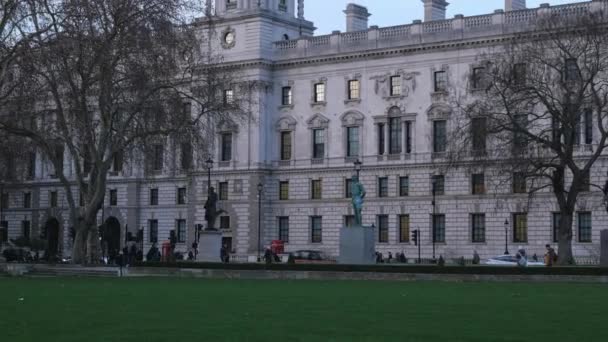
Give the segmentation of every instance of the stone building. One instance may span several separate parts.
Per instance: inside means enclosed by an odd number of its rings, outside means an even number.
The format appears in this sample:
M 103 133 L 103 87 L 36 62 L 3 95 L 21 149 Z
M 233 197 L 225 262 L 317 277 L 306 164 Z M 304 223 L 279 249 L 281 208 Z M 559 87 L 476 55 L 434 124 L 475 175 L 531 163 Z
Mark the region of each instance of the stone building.
M 584 11 L 599 11 L 607 6 L 602 0 L 526 10 L 525 0 L 505 0 L 505 8 L 482 16 L 445 18 L 446 0 L 423 0 L 425 20 L 395 27 L 368 27 L 369 12 L 362 6 L 349 4 L 344 12 L 348 31 L 313 37 L 314 25 L 304 17 L 304 0 L 215 0 L 215 49 L 222 52 L 225 62 L 244 66 L 247 76 L 263 85 L 251 110 L 256 119 L 238 126 L 219 126 L 212 154 L 211 182 L 220 195 L 219 206 L 227 212 L 217 222 L 236 257 L 253 255 L 277 238 L 285 241 L 287 251 L 303 249 L 321 250 L 335 256 L 338 251 L 339 229 L 350 222 L 352 211 L 347 192 L 356 159 L 362 161 L 361 178 L 367 192 L 362 221 L 377 228 L 377 249 L 382 252 L 404 252 L 410 258 L 418 253 L 411 239 L 411 230 L 420 229 L 423 258 L 433 256 L 432 229 L 436 229 L 435 254 L 448 257 L 471 256 L 476 250 L 483 258 L 504 253 L 506 239 L 510 252 L 521 246 L 542 256 L 545 243 L 553 243 L 557 206 L 550 192 L 538 193 L 531 199 L 527 194 L 513 193 L 511 186 L 491 187 L 490 175 L 461 171 L 442 171 L 437 142 L 444 137 L 451 111 L 447 94 L 454 90 L 467 91 L 482 46 L 492 45 L 506 35 L 531 29 L 535 18 L 551 12 L 569 16 Z M 169 172 L 175 151 L 160 146 L 157 155 L 159 173 L 151 177 L 137 171 L 137 165 L 127 163 L 110 176 L 107 199 L 100 222 L 105 221 L 116 231 L 117 243 L 124 244 L 126 234 L 143 229 L 144 250 L 149 248 L 153 240 L 164 241 L 175 229 L 180 250 L 186 251 L 194 240 L 195 225 L 203 224 L 208 172 L 203 158 L 196 158 L 194 172 Z M 2 213 L 10 238 L 45 230 L 59 236 L 59 249 L 68 254 L 70 249 L 69 222 L 60 185 L 49 177 L 52 169 L 38 158 L 34 182 L 6 188 L 8 203 Z M 597 254 L 600 230 L 608 225 L 599 190 L 581 195 L 573 229 L 575 255 L 583 257 Z M 603 159 L 591 173 L 592 183 L 603 184 L 608 166 Z M 203 31 L 209 22 L 200 18 L 196 23 Z M 435 180 L 435 207 L 430 187 Z

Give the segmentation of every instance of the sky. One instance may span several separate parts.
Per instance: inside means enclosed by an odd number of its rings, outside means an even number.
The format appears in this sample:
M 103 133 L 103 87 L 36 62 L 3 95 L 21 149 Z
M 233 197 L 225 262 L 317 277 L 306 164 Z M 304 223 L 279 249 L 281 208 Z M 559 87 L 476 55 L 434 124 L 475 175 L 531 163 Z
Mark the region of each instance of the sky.
M 369 25 L 376 25 L 381 27 L 408 24 L 417 19 L 423 19 L 424 13 L 422 0 L 305 0 L 305 19 L 312 21 L 318 29 L 315 31 L 315 35 L 329 34 L 334 30 L 345 31 L 345 15 L 343 11 L 348 3 L 354 3 L 365 6 L 372 15 L 369 20 Z M 457 14 L 468 16 L 492 13 L 496 9 L 504 9 L 504 0 L 448 0 L 449 4 L 446 17 L 451 19 Z M 583 2 L 587 0 L 527 0 L 527 8 L 534 8 L 539 7 L 541 3 L 548 3 L 556 5 L 579 2 Z

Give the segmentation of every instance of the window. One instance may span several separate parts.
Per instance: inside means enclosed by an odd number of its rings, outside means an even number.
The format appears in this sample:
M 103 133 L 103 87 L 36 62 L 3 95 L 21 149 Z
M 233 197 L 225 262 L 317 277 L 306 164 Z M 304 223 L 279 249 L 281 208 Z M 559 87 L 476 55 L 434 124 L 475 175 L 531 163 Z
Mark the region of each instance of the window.
M 344 226 L 347 227 L 354 227 L 355 225 L 355 216 L 353 215 L 345 215 L 344 218 Z
M 576 114 L 575 120 L 576 120 L 574 129 L 572 133 L 573 135 L 573 140 L 572 140 L 574 145 L 580 145 L 581 141 L 581 126 L 582 116 L 578 114 Z
M 434 238 L 434 241 L 440 243 L 445 243 L 445 215 L 443 214 L 437 214 L 432 216 L 432 222 Z
M 472 243 L 481 243 L 485 242 L 485 214 L 471 214 L 471 225 Z
M 231 89 L 226 89 L 228 90 L 224 90 L 224 94 L 223 101 L 224 99 L 224 104 L 233 104 L 234 102 L 234 91 Z
M 378 155 L 384 155 L 385 151 L 385 123 L 381 123 L 377 125 L 378 133 Z
M 582 171 L 580 177 L 580 182 L 578 188 L 579 192 L 589 192 L 590 190 L 590 182 L 591 184 L 590 176 L 590 172 L 591 171 L 587 170 L 586 171 Z
M 159 191 L 156 187 L 155 189 L 150 189 L 150 204 L 151 206 L 155 206 L 158 205 L 159 201 Z
M 80 207 L 84 207 L 86 203 L 85 198 L 85 194 L 81 191 L 79 194 L 79 205 Z
M 593 113 L 591 109 L 586 109 L 584 114 L 585 128 L 584 134 L 585 140 L 585 144 L 589 145 L 593 143 Z
M 410 153 L 412 152 L 412 135 L 411 126 L 412 122 L 410 121 L 406 121 L 405 124 L 405 132 L 406 150 L 405 152 L 409 154 Z
M 378 180 L 378 197 L 388 197 L 388 178 L 386 177 L 379 177 Z
M 394 76 L 390 77 L 390 96 L 400 96 L 401 94 L 401 77 L 399 74 L 398 76 Z
M 519 153 L 525 149 L 527 145 L 527 137 L 526 135 L 528 123 L 528 119 L 527 115 L 523 115 L 519 114 L 514 116 L 514 137 L 513 144 L 514 152 Z
M 50 200 L 49 198 L 50 207 L 52 208 L 56 208 L 58 205 L 58 195 L 57 191 L 51 191 L 49 194 Z
M 445 152 L 446 150 L 447 139 L 446 132 L 447 123 L 444 119 L 439 121 L 433 121 L 433 152 L 438 153 Z
M 219 185 L 219 192 L 218 196 L 220 201 L 228 200 L 229 192 L 229 183 L 227 182 L 220 182 Z
M 31 193 L 27 192 L 23 194 L 23 208 L 27 208 L 25 209 L 31 208 Z
M 164 151 L 164 146 L 159 144 L 153 146 L 153 161 L 152 165 L 154 171 L 162 171 L 163 167 Z
M 182 187 L 177 189 L 177 204 L 180 205 L 185 205 L 186 203 L 186 188 Z
M 476 195 L 485 194 L 486 191 L 485 186 L 485 178 L 484 174 L 473 174 L 471 179 L 472 181 L 472 194 Z
M 322 217 L 318 216 L 314 216 L 310 218 L 311 226 L 311 242 L 314 243 L 321 243 L 322 241 Z
M 289 198 L 289 182 L 287 181 L 281 181 L 279 184 L 279 200 L 288 200 Z
M 354 157 L 359 155 L 359 127 L 348 127 L 347 130 L 347 156 L 350 157 Z
M 378 242 L 381 243 L 387 243 L 389 242 L 388 231 L 388 215 L 378 215 L 377 219 L 378 225 Z
M 287 11 L 287 7 L 286 0 L 280 0 L 278 5 L 278 9 L 282 11 Z
M 348 81 L 348 99 L 350 100 L 359 99 L 360 97 L 360 84 L 359 80 L 352 80 Z
M 325 154 L 325 130 L 321 129 L 314 129 L 313 132 L 313 159 L 320 159 L 324 158 Z
M 82 172 L 86 175 L 90 173 L 92 168 L 91 157 L 91 155 L 88 149 L 85 148 L 83 152 L 84 152 L 82 164 Z
M 0 242 L 8 242 L 8 221 L 0 221 Z
M 29 239 L 31 235 L 31 225 L 30 221 L 26 220 L 25 219 L 22 223 L 21 236 L 29 240 Z
M 565 65 L 564 76 L 566 81 L 575 81 L 579 79 L 579 71 L 578 67 L 577 60 L 573 58 L 569 58 L 565 60 Z
M 230 228 L 230 216 L 221 216 L 220 219 L 220 229 L 227 230 L 231 229 Z
M 313 99 L 315 103 L 325 102 L 325 84 L 323 83 L 318 83 L 314 85 L 314 97 Z
M 282 88 L 282 99 L 281 104 L 284 106 L 292 105 L 292 88 L 287 86 Z
M 518 194 L 522 194 L 527 193 L 527 189 L 526 178 L 524 174 L 525 173 L 518 172 L 514 172 L 513 174 L 512 187 L 513 185 L 512 192 Z
M 9 194 L 7 193 L 2 193 L 1 197 L 0 198 L 0 205 L 2 209 L 8 209 L 9 201 Z
M 232 133 L 225 133 L 221 135 L 221 161 L 231 161 L 232 157 Z
M 322 197 L 322 180 L 312 180 L 311 183 L 311 198 L 314 199 L 321 199 Z
M 182 143 L 181 146 L 181 166 L 182 170 L 190 170 L 192 167 L 192 145 L 189 143 Z
M 401 118 L 389 118 L 389 154 L 398 154 L 402 152 L 402 148 L 401 144 L 402 134 Z
M 409 243 L 410 235 L 410 219 L 409 215 L 399 215 L 399 242 L 402 243 Z
M 180 243 L 185 243 L 186 241 L 186 234 L 187 236 L 186 227 L 186 220 L 184 219 L 177 219 L 176 222 L 177 238 L 177 242 Z
M 444 195 L 445 191 L 445 180 L 443 175 L 433 175 L 431 178 L 431 192 L 433 192 L 434 190 L 435 195 Z
M 57 145 L 55 148 L 55 155 L 54 157 L 57 162 L 57 164 L 53 163 L 55 167 L 55 173 L 52 177 L 57 179 L 58 175 L 63 174 L 64 153 L 64 149 L 63 145 Z
M 115 152 L 113 156 L 112 171 L 116 173 L 121 172 L 123 168 L 123 165 L 124 157 L 122 152 Z
M 115 189 L 111 189 L 109 192 L 109 205 L 112 206 L 116 206 L 117 204 L 117 190 Z
M 587 243 L 592 242 L 592 217 L 590 212 L 578 212 L 578 237 L 579 242 L 583 243 Z
M 345 180 L 345 198 L 352 198 L 352 178 L 351 180 L 350 178 Z
M 486 148 L 487 132 L 487 118 L 473 118 L 471 124 L 471 129 L 472 145 L 473 151 L 480 152 L 485 152 Z
M 400 177 L 399 180 L 399 196 L 404 197 L 409 196 L 409 177 L 405 176 L 406 177 Z
M 561 213 L 553 213 L 552 216 L 553 236 L 553 242 L 556 243 L 559 241 L 559 228 L 561 220 Z
M 148 221 L 149 233 L 149 241 L 150 243 L 154 243 L 158 242 L 158 220 L 154 219 Z
M 279 229 L 278 234 L 278 239 L 285 243 L 289 243 L 289 217 L 279 217 L 278 220 L 278 225 Z
M 434 74 L 434 86 L 435 92 L 443 92 L 447 91 L 447 73 L 444 71 L 436 71 Z
M 281 160 L 291 160 L 292 156 L 292 145 L 291 132 L 287 131 L 285 132 L 281 132 Z
M 516 85 L 522 85 L 525 83 L 526 79 L 526 65 L 523 63 L 519 63 L 514 65 L 513 70 L 513 84 Z
M 528 239 L 528 234 L 527 213 L 517 213 L 513 215 L 513 243 L 526 243 Z
M 473 68 L 472 79 L 472 85 L 473 89 L 482 89 L 486 87 L 485 76 L 485 68 L 483 67 L 475 67 L 477 68 Z
M 36 153 L 31 151 L 28 155 L 28 161 L 27 176 L 30 180 L 35 178 L 36 166 Z

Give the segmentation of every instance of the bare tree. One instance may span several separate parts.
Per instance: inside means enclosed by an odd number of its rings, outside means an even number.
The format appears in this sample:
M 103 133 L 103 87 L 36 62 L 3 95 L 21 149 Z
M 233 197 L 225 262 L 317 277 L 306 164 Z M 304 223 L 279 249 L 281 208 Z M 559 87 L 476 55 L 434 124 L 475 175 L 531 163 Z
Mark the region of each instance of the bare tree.
M 601 13 L 589 13 L 572 17 L 550 16 L 540 18 L 535 31 L 510 38 L 510 42 L 496 50 L 479 56 L 482 63 L 470 77 L 471 88 L 478 89 L 466 98 L 460 98 L 458 107 L 465 117 L 455 124 L 453 135 L 457 142 L 452 144 L 451 161 L 461 164 L 468 163 L 508 173 L 514 188 L 530 193 L 552 192 L 558 204 L 560 215 L 558 235 L 559 247 L 559 264 L 573 264 L 572 243 L 572 223 L 577 201 L 594 187 L 601 189 L 601 185 L 591 184 L 590 173 L 593 167 L 605 154 L 608 136 L 608 34 L 605 16 Z
M 55 175 L 64 187 L 72 225 L 76 228 L 72 259 L 74 263 L 95 262 L 99 260 L 97 216 L 104 202 L 108 172 L 112 169 L 121 169 L 124 155 L 134 156 L 139 151 L 146 151 L 152 142 L 180 138 L 206 145 L 213 136 L 210 132 L 219 120 L 235 120 L 244 115 L 242 101 L 231 92 L 242 88 L 232 69 L 215 67 L 202 51 L 200 30 L 186 22 L 192 4 L 187 0 L 67 0 L 56 2 L 57 9 L 52 16 L 53 27 L 37 41 L 37 46 L 20 61 L 19 70 L 29 77 L 18 93 L 11 97 L 11 109 L 17 116 L 5 115 L 0 120 L 0 130 L 28 139 L 54 167 Z

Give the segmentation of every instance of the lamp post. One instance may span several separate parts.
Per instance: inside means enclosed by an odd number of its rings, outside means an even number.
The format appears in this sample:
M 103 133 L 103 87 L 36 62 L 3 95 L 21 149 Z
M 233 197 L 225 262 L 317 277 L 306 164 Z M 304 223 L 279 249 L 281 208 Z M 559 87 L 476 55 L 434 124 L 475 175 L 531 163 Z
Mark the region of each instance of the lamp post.
M 354 166 L 356 173 L 357 178 L 359 178 L 360 173 L 362 165 L 362 162 L 358 159 L 354 162 Z
M 263 185 L 260 181 L 257 186 L 258 196 L 258 232 L 257 251 L 257 255 L 258 253 L 257 259 L 259 263 L 260 259 L 260 254 L 261 246 L 260 248 L 261 242 L 261 218 L 262 214 L 261 209 L 261 197 L 263 189 Z
M 435 177 L 433 177 L 431 182 L 432 188 L 432 223 L 432 256 L 433 262 L 435 259 L 435 252 L 436 230 L 436 199 L 436 181 Z
M 5 234 L 8 238 L 8 227 L 4 227 L 4 222 L 3 209 L 5 205 L 4 200 L 5 200 L 4 195 L 4 183 L 0 181 L 0 247 L 1 247 Z
M 505 231 L 505 250 L 504 254 L 507 255 L 509 255 L 508 246 L 508 230 L 509 222 L 507 218 L 504 223 Z
M 208 199 L 211 192 L 211 170 L 213 167 L 214 161 L 210 158 L 205 161 L 208 173 Z

